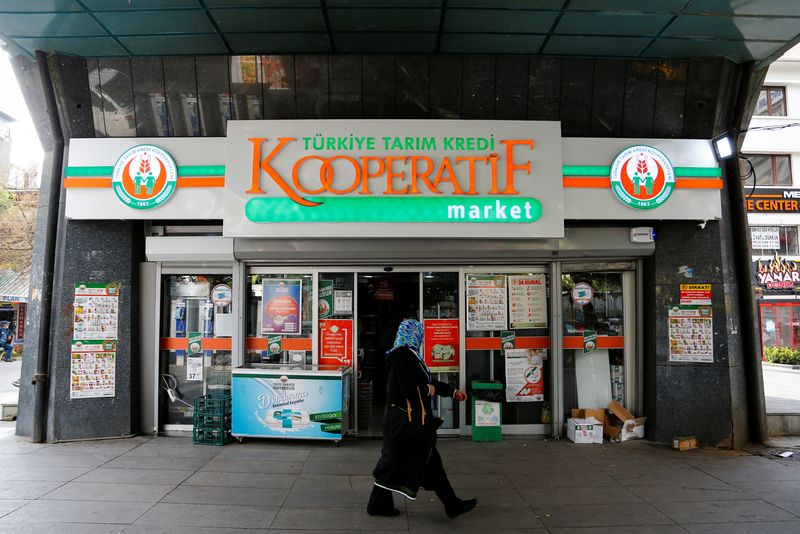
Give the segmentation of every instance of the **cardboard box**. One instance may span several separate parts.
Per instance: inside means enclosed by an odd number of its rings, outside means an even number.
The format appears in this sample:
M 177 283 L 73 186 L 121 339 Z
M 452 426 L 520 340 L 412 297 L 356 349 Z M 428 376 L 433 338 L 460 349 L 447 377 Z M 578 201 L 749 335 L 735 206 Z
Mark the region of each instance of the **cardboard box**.
M 696 436 L 684 436 L 673 438 L 673 443 L 672 448 L 682 451 L 698 448 L 698 440 Z
M 583 419 L 581 418 L 570 418 L 567 422 L 567 438 L 576 443 L 603 443 L 603 423 L 592 417 Z
M 578 419 L 587 419 L 593 417 L 601 423 L 605 424 L 606 418 L 606 413 L 604 409 L 598 409 L 583 408 L 579 409 L 571 409 L 571 417 Z
M 606 420 L 606 424 L 604 427 L 604 434 L 613 440 L 624 441 L 632 439 L 643 439 L 645 427 L 646 417 L 637 418 L 621 404 L 613 400 L 608 406 L 608 409 L 611 414 Z M 616 418 L 622 425 L 616 426 L 614 423 Z

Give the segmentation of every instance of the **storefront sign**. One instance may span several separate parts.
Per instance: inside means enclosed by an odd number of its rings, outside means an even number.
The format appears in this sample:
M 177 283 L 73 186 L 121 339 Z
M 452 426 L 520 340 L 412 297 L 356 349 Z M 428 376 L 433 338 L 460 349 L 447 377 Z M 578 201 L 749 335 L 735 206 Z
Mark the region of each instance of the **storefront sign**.
M 72 340 L 71 348 L 70 399 L 110 397 L 115 397 L 115 367 L 116 343 L 112 340 Z
M 592 286 L 585 282 L 579 282 L 574 285 L 570 293 L 574 303 L 581 305 L 586 305 L 592 302 L 594 294 Z
M 178 171 L 175 162 L 169 153 L 159 147 L 152 145 L 139 145 L 126 150 L 115 163 L 112 175 L 112 187 L 119 200 L 129 207 L 137 209 L 149 209 L 158 207 L 169 199 L 175 191 L 177 185 Z
M 338 439 L 342 432 L 343 399 L 341 378 L 322 376 L 304 375 L 296 376 L 289 374 L 274 376 L 265 373 L 264 375 L 233 375 L 232 382 L 233 407 L 232 414 L 232 431 L 233 435 L 285 438 Z
M 275 279 L 263 278 L 262 282 L 263 324 L 261 333 L 276 333 L 286 335 L 297 335 L 301 334 L 302 301 L 301 297 L 302 289 L 302 279 Z
M 225 236 L 258 237 L 292 230 L 291 224 L 372 223 L 427 223 L 426 235 L 450 235 L 452 223 L 488 223 L 522 227 L 495 232 L 499 237 L 563 237 L 560 125 L 556 122 L 532 121 L 439 121 L 232 121 L 228 123 L 226 175 L 238 179 L 226 181 Z
M 519 329 L 534 328 L 547 328 L 547 310 L 546 275 L 508 276 L 509 289 L 510 321 L 510 327 Z
M 459 338 L 459 319 L 425 319 L 424 324 L 424 339 L 425 361 L 432 372 L 457 372 L 459 368 L 459 355 L 460 351 Z
M 793 291 L 796 287 L 800 286 L 800 271 L 798 262 L 799 260 L 786 258 L 781 256 L 776 251 L 774 257 L 768 260 L 756 260 L 754 268 L 757 285 L 764 289 L 772 291 Z
M 712 308 L 708 306 L 675 306 L 670 309 L 668 314 L 669 328 L 669 362 L 692 362 L 713 363 L 713 327 Z
M 711 291 L 711 284 L 680 284 L 680 305 L 711 305 L 711 300 L 712 296 Z
M 218 284 L 212 288 L 210 295 L 212 302 L 217 306 L 227 306 L 231 304 L 232 300 L 232 291 L 230 286 L 226 284 Z
M 675 173 L 672 164 L 665 154 L 656 148 L 644 145 L 636 145 L 623 150 L 612 162 L 610 174 L 612 190 L 618 199 L 627 206 L 634 209 L 645 210 L 657 208 L 667 201 L 675 188 Z
M 118 305 L 120 286 L 116 283 L 105 284 L 99 283 L 75 283 L 73 310 L 73 339 L 78 340 L 101 339 L 117 339 L 118 331 Z
M 27 305 L 21 302 L 18 306 L 18 311 L 16 325 L 17 330 L 16 339 L 23 342 L 25 335 L 26 309 Z
M 506 397 L 506 402 L 529 402 L 544 401 L 543 349 L 505 349 Z
M 353 319 L 327 319 L 319 321 L 320 348 L 319 357 L 319 365 L 325 365 L 353 366 Z
M 751 194 L 747 195 L 745 204 L 748 212 L 757 213 L 800 213 L 800 190 L 786 189 L 779 189 L 771 188 L 755 188 Z
M 766 249 L 775 250 L 780 249 L 780 231 L 778 227 L 751 227 L 751 249 Z
M 329 317 L 333 314 L 333 288 L 334 282 L 329 280 L 319 280 L 318 305 L 319 318 L 322 319 Z
M 508 326 L 507 315 L 507 300 L 506 275 L 467 274 L 467 331 L 494 330 L 506 330 Z

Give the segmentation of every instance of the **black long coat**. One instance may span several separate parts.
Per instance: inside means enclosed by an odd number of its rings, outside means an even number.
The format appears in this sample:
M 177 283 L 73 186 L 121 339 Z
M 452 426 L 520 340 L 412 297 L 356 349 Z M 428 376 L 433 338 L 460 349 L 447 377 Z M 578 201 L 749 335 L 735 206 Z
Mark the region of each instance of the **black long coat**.
M 416 355 L 408 348 L 403 347 L 393 350 L 388 357 L 387 400 L 383 423 L 384 442 L 381 457 L 373 473 L 378 482 L 403 485 L 416 490 L 422 485 L 430 489 L 436 487 L 440 478 L 445 477 L 435 445 L 437 425 L 432 415 L 431 399 L 428 395 L 428 375 Z M 452 396 L 454 389 L 448 384 L 433 380 L 436 396 Z

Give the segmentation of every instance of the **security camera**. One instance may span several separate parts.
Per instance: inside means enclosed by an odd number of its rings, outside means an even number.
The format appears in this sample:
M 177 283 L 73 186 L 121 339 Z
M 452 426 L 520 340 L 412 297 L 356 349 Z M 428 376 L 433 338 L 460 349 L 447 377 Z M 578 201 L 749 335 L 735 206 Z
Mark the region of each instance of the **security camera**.
M 393 267 L 388 266 L 383 268 L 383 270 L 386 272 L 391 272 L 393 271 Z
M 706 228 L 708 220 L 703 220 L 696 225 L 696 227 L 698 231 L 702 231 Z

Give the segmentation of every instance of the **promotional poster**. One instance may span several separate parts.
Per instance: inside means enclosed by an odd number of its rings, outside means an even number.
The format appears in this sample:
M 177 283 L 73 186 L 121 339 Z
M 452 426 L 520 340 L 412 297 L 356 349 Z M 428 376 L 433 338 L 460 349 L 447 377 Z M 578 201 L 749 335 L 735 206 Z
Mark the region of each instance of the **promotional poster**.
M 262 292 L 263 316 L 262 334 L 270 334 L 297 335 L 301 334 L 302 279 L 268 279 L 264 278 L 262 282 Z
M 424 324 L 424 346 L 426 363 L 432 372 L 457 372 L 459 368 L 459 319 L 425 319 Z

